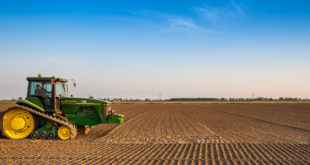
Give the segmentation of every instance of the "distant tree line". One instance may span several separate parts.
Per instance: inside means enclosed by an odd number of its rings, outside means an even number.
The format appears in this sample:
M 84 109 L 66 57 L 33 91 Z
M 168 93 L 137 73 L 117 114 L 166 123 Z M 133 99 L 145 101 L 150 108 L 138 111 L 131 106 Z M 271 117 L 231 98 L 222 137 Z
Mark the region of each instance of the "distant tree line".
M 256 101 L 310 101 L 310 98 L 300 98 L 284 97 L 280 97 L 276 99 L 274 98 L 260 97 L 256 97 L 258 98 L 179 98 L 161 99 L 151 99 L 147 98 L 143 99 L 137 99 L 119 98 L 102 98 L 99 100 L 103 100 L 115 102 L 142 102 L 161 101 L 229 101 L 233 102 L 233 101 L 237 102 Z M 4 99 L 0 100 L 1 101 L 15 101 L 23 99 L 20 97 L 21 98 Z
M 116 102 L 143 102 L 160 101 L 183 101 L 224 101 L 237 102 L 256 101 L 310 101 L 310 98 L 294 98 L 288 97 L 270 98 L 266 97 L 248 98 L 207 98 L 202 98 L 198 97 L 200 98 L 179 98 L 161 99 L 148 99 L 150 98 L 142 99 L 137 99 L 119 98 L 105 98 L 101 100 L 104 100 Z
M 276 98 L 259 97 L 257 98 L 172 98 L 167 101 L 310 101 L 310 99 L 306 98 L 298 98 L 282 97 L 275 99 Z

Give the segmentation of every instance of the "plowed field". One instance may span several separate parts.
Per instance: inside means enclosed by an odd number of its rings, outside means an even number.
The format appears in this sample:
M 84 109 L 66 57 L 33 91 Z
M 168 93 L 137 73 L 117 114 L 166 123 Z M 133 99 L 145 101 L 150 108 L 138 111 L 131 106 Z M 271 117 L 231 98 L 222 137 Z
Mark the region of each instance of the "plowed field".
M 310 164 L 310 104 L 117 104 L 113 106 L 118 113 L 126 115 L 124 124 L 119 125 L 113 124 L 99 125 L 92 129 L 88 135 L 79 136 L 74 140 L 69 141 L 53 140 L 33 140 L 29 139 L 17 140 L 0 139 L 0 164 L 33 163 L 60 164 L 182 164 Z M 6 105 L 0 104 L 0 109 L 4 109 Z

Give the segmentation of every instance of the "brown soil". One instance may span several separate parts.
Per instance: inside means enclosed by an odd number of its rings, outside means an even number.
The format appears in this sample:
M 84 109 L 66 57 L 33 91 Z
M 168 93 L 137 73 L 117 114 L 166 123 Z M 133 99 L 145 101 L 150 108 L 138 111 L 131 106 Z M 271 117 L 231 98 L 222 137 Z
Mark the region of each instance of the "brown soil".
M 0 112 L 2 112 L 9 108 L 10 107 L 14 106 L 15 105 L 17 104 L 13 103 L 1 103 L 0 101 Z
M 58 164 L 310 164 L 310 104 L 117 104 L 113 106 L 117 113 L 124 114 L 126 122 L 120 125 L 114 124 L 101 124 L 92 129 L 88 135 L 78 136 L 76 140 L 67 141 L 55 140 L 33 140 L 29 139 L 17 140 L 0 139 L 0 164 L 24 164 L 35 163 Z M 0 110 L 4 106 L 0 104 Z

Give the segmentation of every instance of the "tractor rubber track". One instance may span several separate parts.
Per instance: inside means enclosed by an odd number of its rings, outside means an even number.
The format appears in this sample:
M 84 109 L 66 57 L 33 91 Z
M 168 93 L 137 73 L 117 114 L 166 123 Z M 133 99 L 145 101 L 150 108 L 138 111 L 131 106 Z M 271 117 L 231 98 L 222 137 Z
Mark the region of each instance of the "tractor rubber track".
M 46 114 L 31 108 L 23 106 L 12 106 L 14 107 L 10 107 L 7 111 L 11 110 L 9 109 L 19 108 L 27 111 L 33 114 L 46 119 L 54 122 L 58 124 L 60 124 L 66 126 L 70 129 L 71 133 L 71 135 L 70 139 L 74 139 L 77 135 L 77 130 L 76 126 L 72 124 L 67 120 L 62 119 L 62 118 Z

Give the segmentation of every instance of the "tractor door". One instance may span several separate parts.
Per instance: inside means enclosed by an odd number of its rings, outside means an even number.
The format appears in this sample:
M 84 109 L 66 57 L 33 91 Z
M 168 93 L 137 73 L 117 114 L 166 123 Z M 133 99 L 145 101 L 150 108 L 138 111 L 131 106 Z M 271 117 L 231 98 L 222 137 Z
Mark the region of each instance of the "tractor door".
M 40 101 L 42 105 L 43 105 L 45 109 L 52 109 L 53 105 L 52 92 L 52 88 L 53 90 L 51 83 L 48 81 L 31 81 L 29 82 L 28 97 L 37 97 Z
M 61 82 L 56 82 L 55 87 L 56 93 L 55 91 L 56 95 L 56 104 L 55 102 L 56 106 L 56 111 L 60 111 L 60 101 L 61 97 L 65 97 L 65 91 L 64 84 Z

